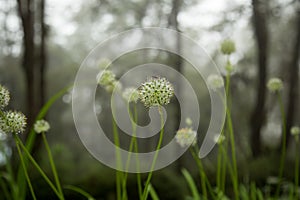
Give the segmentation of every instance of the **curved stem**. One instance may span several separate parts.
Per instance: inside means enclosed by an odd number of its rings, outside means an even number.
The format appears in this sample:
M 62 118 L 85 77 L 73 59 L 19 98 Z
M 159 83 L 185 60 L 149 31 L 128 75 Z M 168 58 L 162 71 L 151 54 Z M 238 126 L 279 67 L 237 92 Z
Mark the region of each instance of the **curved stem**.
M 13 134 L 16 144 L 17 149 L 20 159 L 24 172 L 25 177 L 27 181 L 29 189 L 31 193 L 33 199 L 36 200 L 36 198 L 33 188 L 31 181 L 27 172 L 27 170 L 24 160 L 19 144 L 19 140 L 18 142 L 16 134 Z
M 153 171 L 155 166 L 159 151 L 160 148 L 163 140 L 164 128 L 164 122 L 163 113 L 160 106 L 159 105 L 158 110 L 160 115 L 161 121 L 161 128 L 159 140 L 156 149 L 152 163 L 151 168 L 146 181 L 145 186 L 142 197 L 143 200 L 146 200 L 149 192 L 148 187 L 150 183 L 150 181 L 152 177 Z
M 50 147 L 49 146 L 45 133 L 43 131 L 42 135 L 43 141 L 45 145 L 46 151 L 47 151 L 50 164 L 54 177 L 55 181 L 58 191 L 60 194 L 63 200 L 64 198 L 64 197 L 63 193 L 59 179 L 57 172 L 57 171 L 53 158 Z

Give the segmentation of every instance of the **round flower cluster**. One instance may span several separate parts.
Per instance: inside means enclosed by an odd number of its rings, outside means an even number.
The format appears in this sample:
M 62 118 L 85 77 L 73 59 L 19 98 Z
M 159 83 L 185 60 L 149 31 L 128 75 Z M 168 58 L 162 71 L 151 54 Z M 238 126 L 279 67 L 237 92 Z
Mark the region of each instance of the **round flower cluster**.
M 215 91 L 220 88 L 224 87 L 224 81 L 222 77 L 219 75 L 214 74 L 210 75 L 207 79 L 208 86 Z
M 3 116 L 0 117 L 0 129 L 5 133 L 16 133 L 16 134 L 20 133 L 24 131 L 26 126 L 26 117 L 23 113 L 19 112 L 8 111 L 4 112 L 3 111 Z
M 226 55 L 230 55 L 231 53 L 235 52 L 236 49 L 235 44 L 232 40 L 224 40 L 221 44 L 221 52 Z
M 116 88 L 119 89 L 121 89 L 121 85 L 119 81 L 116 80 L 115 75 L 111 70 L 104 70 L 97 75 L 97 80 L 98 84 L 104 87 L 106 91 L 111 92 Z
M 8 90 L 4 87 L 0 85 L 0 108 L 2 108 L 6 107 L 9 103 L 10 99 L 10 95 Z
M 299 135 L 300 133 L 300 128 L 297 126 L 293 126 L 291 129 L 291 134 L 294 135 Z
M 102 86 L 106 86 L 111 84 L 116 81 L 115 76 L 115 74 L 110 70 L 103 70 L 103 71 L 99 73 L 97 77 L 98 83 Z
M 122 97 L 128 102 L 134 102 L 136 103 L 138 101 L 139 97 L 139 93 L 135 88 L 131 87 L 130 88 L 126 88 L 122 94 Z
M 191 145 L 195 145 L 196 143 L 196 135 L 197 135 L 196 131 L 195 131 L 190 128 L 183 128 L 179 130 L 178 130 L 175 137 L 177 143 L 182 147 L 186 147 Z
M 274 92 L 278 92 L 282 90 L 283 88 L 283 83 L 281 79 L 277 78 L 272 78 L 268 81 L 267 85 L 267 89 L 268 87 L 269 91 Z
M 174 89 L 171 83 L 165 78 L 156 77 L 152 77 L 146 82 L 141 85 L 138 90 L 139 92 L 139 96 L 142 103 L 147 107 L 163 105 L 166 105 L 170 103 L 170 99 L 174 94 Z
M 299 139 L 300 131 L 300 127 L 296 126 L 291 127 L 291 131 L 290 129 L 291 135 L 293 135 L 296 139 L 297 142 Z
M 48 122 L 44 120 L 39 120 L 37 121 L 36 121 L 34 125 L 34 129 L 36 133 L 43 133 L 47 132 L 50 128 L 50 126 Z

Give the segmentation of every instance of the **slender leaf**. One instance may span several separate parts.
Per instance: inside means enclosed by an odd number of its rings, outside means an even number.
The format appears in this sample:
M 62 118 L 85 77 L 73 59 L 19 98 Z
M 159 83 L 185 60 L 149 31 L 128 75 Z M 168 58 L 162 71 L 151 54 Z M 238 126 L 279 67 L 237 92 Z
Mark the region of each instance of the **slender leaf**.
M 182 172 L 188 184 L 193 196 L 194 200 L 200 200 L 200 196 L 195 183 L 192 177 L 189 172 L 185 169 L 182 169 Z

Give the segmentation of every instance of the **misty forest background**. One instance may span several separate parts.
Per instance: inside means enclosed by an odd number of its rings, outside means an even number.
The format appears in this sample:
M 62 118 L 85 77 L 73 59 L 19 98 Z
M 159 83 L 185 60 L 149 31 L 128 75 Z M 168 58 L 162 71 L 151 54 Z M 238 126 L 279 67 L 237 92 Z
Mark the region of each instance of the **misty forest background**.
M 287 120 L 287 131 L 291 126 L 300 124 L 299 90 L 300 11 L 300 5 L 298 0 L 174 0 L 134 0 L 130 1 L 110 0 L 71 1 L 23 0 L 0 0 L 0 83 L 10 89 L 12 100 L 10 107 L 25 112 L 28 118 L 28 127 L 31 126 L 36 115 L 46 101 L 61 89 L 73 83 L 77 71 L 81 63 L 93 47 L 115 33 L 133 28 L 154 26 L 175 29 L 189 36 L 199 43 L 219 66 L 224 66 L 224 58 L 220 52 L 220 42 L 230 37 L 235 42 L 237 51 L 232 55 L 232 61 L 238 70 L 232 77 L 232 112 L 235 131 L 239 177 L 245 183 L 253 181 L 263 189 L 270 179 L 278 173 L 281 139 L 280 113 L 275 99 L 266 89 L 267 80 L 275 75 L 284 81 L 283 95 Z M 81 143 L 74 125 L 71 106 L 71 93 L 67 93 L 58 100 L 49 111 L 47 118 L 51 125 L 51 129 L 48 135 L 60 178 L 64 184 L 71 184 L 81 187 L 96 197 L 113 200 L 115 191 L 114 170 L 103 165 L 92 157 Z M 180 170 L 184 167 L 197 173 L 189 155 L 185 155 L 167 168 L 154 172 L 153 182 L 161 199 L 181 199 L 188 189 Z M 193 85 L 204 85 L 193 71 L 179 58 L 173 55 L 158 56 L 145 51 L 143 55 L 152 61 L 176 66 L 176 70 L 187 76 Z M 0 170 L 4 169 L 4 153 L 10 155 L 13 162 L 17 162 L 14 143 L 9 136 L 0 133 L 0 144 L 5 146 L 5 152 L 0 152 Z M 114 63 L 116 73 L 119 78 L 134 63 L 144 62 L 139 55 L 131 55 Z M 34 186 L 38 188 L 37 194 L 51 199 L 49 189 L 37 172 L 32 168 L 31 175 Z M 38 137 L 34 150 L 34 156 L 46 171 L 51 171 L 48 162 L 45 158 L 45 150 Z M 215 178 L 216 149 L 203 160 L 205 169 L 212 182 Z M 295 146 L 293 138 L 288 133 L 287 142 L 287 149 L 286 169 L 293 169 Z M 169 123 L 166 132 L 175 133 L 178 127 L 178 106 L 175 102 L 171 110 L 175 113 L 168 116 Z M 205 133 L 210 117 L 210 109 L 204 107 L 198 134 Z M 108 95 L 98 95 L 99 101 L 106 101 L 100 109 L 110 111 Z M 101 123 L 109 131 L 111 126 L 110 117 L 100 116 Z M 293 181 L 293 170 L 285 170 L 284 179 Z M 129 176 L 128 188 L 136 188 L 134 177 Z M 209 98 L 200 96 L 203 105 L 210 105 Z M 129 195 L 136 189 L 128 190 Z

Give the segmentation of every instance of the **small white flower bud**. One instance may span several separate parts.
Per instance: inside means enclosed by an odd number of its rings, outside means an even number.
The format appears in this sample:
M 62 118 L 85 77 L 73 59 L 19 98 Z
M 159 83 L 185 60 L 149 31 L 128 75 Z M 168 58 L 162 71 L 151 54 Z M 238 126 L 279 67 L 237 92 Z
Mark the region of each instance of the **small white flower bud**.
M 195 131 L 190 128 L 183 128 L 179 130 L 178 130 L 175 137 L 177 143 L 182 147 L 186 147 L 191 145 L 195 145 L 196 143 L 196 135 L 197 135 L 196 131 Z
M 213 74 L 209 76 L 207 80 L 208 86 L 209 87 L 215 91 L 218 89 L 222 88 L 223 86 L 224 88 L 224 81 L 222 77 L 219 75 Z
M 283 88 L 283 83 L 281 79 L 277 78 L 272 78 L 268 81 L 267 85 L 267 89 L 268 88 L 270 92 L 278 92 L 282 90 Z
M 38 133 L 47 132 L 50 128 L 50 126 L 48 122 L 44 120 L 39 120 L 35 122 L 34 127 L 35 132 Z

